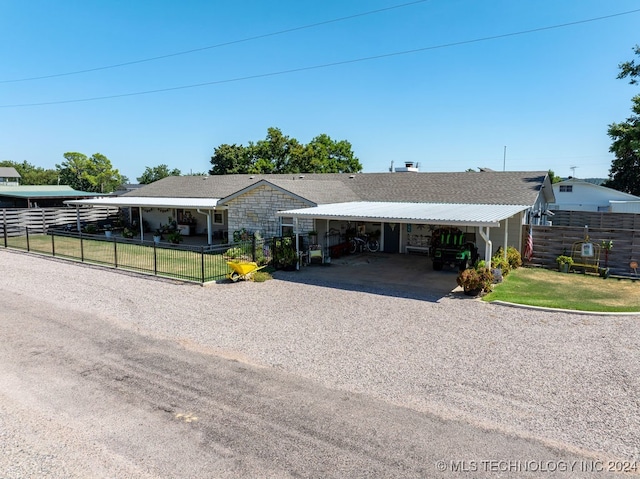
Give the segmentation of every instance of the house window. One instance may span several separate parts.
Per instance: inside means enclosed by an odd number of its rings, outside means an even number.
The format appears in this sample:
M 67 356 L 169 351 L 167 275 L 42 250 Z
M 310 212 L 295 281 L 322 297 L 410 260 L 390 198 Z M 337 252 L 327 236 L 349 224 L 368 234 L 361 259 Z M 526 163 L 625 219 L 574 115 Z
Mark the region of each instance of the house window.
M 559 188 L 560 188 L 559 191 L 562 192 L 572 192 L 572 186 L 574 185 L 560 185 Z
M 281 232 L 281 236 L 291 236 L 294 234 L 294 230 L 293 217 L 281 217 L 281 222 L 280 226 Z
M 223 224 L 223 213 L 214 211 L 213 216 L 213 223 L 216 224 Z

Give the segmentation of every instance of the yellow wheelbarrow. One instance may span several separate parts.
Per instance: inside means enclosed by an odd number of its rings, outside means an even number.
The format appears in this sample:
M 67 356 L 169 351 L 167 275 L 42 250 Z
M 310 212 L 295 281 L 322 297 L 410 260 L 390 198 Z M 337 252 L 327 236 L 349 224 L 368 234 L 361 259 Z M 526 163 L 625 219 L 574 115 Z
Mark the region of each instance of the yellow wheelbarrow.
M 259 266 L 254 262 L 227 261 L 228 266 L 232 270 L 227 274 L 227 278 L 236 283 L 240 278 L 245 280 L 250 279 L 253 274 L 257 271 L 264 268 L 266 266 Z

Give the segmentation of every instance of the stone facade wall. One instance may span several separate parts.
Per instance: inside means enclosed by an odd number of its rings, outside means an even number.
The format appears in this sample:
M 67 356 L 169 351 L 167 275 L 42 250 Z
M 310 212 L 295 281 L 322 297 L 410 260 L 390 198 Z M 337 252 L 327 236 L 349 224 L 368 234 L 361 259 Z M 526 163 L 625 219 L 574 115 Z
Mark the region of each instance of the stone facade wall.
M 228 202 L 228 229 L 230 238 L 234 232 L 243 228 L 250 232 L 260 231 L 264 237 L 280 236 L 280 217 L 275 214 L 279 211 L 308 207 L 308 204 L 281 191 L 267 186 L 260 186 Z M 299 223 L 299 232 L 306 232 L 313 229 L 313 220 L 301 219 Z

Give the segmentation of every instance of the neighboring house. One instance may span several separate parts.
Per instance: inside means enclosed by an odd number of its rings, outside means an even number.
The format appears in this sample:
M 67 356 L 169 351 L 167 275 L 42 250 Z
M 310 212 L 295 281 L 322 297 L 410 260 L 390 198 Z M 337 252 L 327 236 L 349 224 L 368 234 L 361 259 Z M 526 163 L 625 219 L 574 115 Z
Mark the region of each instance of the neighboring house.
M 578 179 L 570 178 L 570 179 L 553 184 L 555 202 L 548 205 L 550 210 L 580 211 L 613 212 L 640 213 L 640 197 L 629 194 Z
M 19 180 L 21 176 L 14 167 L 0 167 L 0 186 L 19 186 Z
M 386 252 L 405 253 L 408 246 L 427 246 L 431 231 L 440 226 L 458 227 L 477 243 L 482 257 L 490 257 L 493 250 L 501 245 L 513 246 L 521 250 L 522 224 L 530 222 L 540 223 L 550 202 L 554 202 L 553 189 L 546 171 L 522 172 L 496 172 L 424 173 L 408 171 L 388 173 L 257 175 L 170 176 L 118 197 L 66 202 L 77 205 L 117 206 L 129 209 L 131 219 L 139 217 L 143 237 L 142 225 L 146 223 L 153 228 L 174 218 L 180 224 L 183 218 L 196 218 L 191 224 L 193 233 L 206 234 L 209 245 L 217 237 L 245 228 L 250 231 L 260 230 L 264 236 L 277 236 L 293 232 L 299 234 L 314 230 L 322 237 L 329 232 L 343 233 L 352 228 L 380 234 L 381 247 Z
M 20 186 L 16 185 L 14 186 L 0 186 L 0 208 L 27 208 L 64 207 L 66 200 L 85 198 L 90 198 L 101 196 L 100 194 L 75 190 L 69 186 L 49 185 L 38 185 Z

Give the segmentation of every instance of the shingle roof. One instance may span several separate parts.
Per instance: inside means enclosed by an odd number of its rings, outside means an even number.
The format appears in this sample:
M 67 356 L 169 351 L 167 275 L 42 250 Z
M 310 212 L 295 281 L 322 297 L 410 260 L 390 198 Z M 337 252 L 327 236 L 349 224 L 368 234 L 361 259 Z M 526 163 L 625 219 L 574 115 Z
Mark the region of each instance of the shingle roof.
M 170 176 L 122 196 L 193 198 L 223 198 L 262 180 L 267 180 L 278 186 L 318 204 L 359 201 L 492 204 L 531 205 L 535 203 L 547 175 L 547 171 L 517 172 L 501 172 L 486 171 L 482 172 L 438 173 L 427 172 L 338 174 L 236 175 L 192 176 Z
M 7 178 L 20 178 L 21 176 L 14 167 L 0 167 L 0 177 Z

